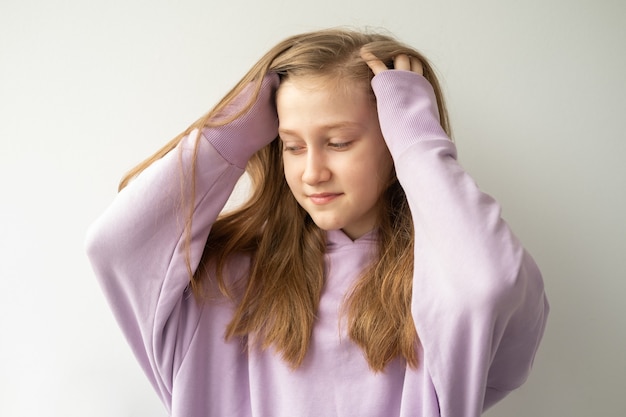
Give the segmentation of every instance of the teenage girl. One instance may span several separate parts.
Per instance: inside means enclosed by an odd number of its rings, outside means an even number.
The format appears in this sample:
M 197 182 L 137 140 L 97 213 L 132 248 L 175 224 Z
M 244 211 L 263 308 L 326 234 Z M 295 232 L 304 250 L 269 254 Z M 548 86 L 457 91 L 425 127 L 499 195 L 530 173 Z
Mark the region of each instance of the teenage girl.
M 441 90 L 429 62 L 419 52 L 387 36 L 340 30 L 326 30 L 290 37 L 270 50 L 214 109 L 123 178 L 116 200 L 91 228 L 87 240 L 88 253 L 108 301 L 139 362 L 172 417 L 225 416 L 380 416 L 421 416 L 476 417 L 526 380 L 545 325 L 548 309 L 539 269 L 500 216 L 500 205 L 481 191 L 457 161 Z M 250 199 L 234 211 L 223 213 L 224 206 L 244 171 L 252 178 Z

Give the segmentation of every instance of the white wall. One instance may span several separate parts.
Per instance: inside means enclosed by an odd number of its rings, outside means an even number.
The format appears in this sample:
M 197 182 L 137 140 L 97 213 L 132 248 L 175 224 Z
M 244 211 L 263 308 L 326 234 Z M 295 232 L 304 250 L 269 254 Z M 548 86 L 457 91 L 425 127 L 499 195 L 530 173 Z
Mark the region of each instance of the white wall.
M 549 326 L 527 385 L 489 412 L 487 416 L 626 416 L 626 310 L 621 300 L 626 292 L 626 162 L 626 128 L 623 113 L 626 109 L 626 5 L 620 0 L 570 0 L 384 1 L 319 0 L 306 3 L 276 0 L 183 1 L 145 0 L 1 0 L 0 11 L 0 208 L 0 416 L 162 416 L 166 415 L 132 357 L 104 301 L 82 250 L 83 232 L 112 199 L 121 174 L 181 130 L 213 104 L 265 50 L 285 36 L 312 29 L 338 25 L 385 27 L 407 42 L 422 49 L 437 65 L 446 87 L 462 161 L 483 188 L 503 202 L 506 216 L 542 268 L 552 306 Z

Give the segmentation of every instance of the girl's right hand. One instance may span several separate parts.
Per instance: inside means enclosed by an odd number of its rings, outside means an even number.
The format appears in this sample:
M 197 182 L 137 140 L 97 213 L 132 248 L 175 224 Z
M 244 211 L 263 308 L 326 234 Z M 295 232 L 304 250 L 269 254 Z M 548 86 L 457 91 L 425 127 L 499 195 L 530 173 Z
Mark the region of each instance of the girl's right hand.
M 275 93 L 280 81 L 279 76 L 275 73 L 267 73 L 263 79 L 260 91 L 256 100 L 247 112 L 225 126 L 233 128 L 237 126 L 243 129 L 242 133 L 246 135 L 248 126 L 254 126 L 255 136 L 259 136 L 260 141 L 263 145 L 267 144 L 277 136 L 278 123 L 278 119 L 275 102 Z M 217 117 L 223 116 L 227 118 L 242 110 L 248 104 L 256 86 L 255 83 L 250 83 L 235 97 Z
M 258 97 L 248 110 L 234 120 L 222 126 L 214 126 L 204 130 L 205 136 L 211 141 L 223 157 L 239 167 L 244 168 L 249 158 L 256 152 L 273 141 L 278 136 L 278 118 L 275 101 L 275 94 L 280 82 L 279 76 L 275 73 L 269 73 L 264 76 Z M 230 117 L 239 112 L 248 105 L 256 87 L 255 83 L 250 83 L 222 110 L 217 115 L 213 120 L 218 120 Z

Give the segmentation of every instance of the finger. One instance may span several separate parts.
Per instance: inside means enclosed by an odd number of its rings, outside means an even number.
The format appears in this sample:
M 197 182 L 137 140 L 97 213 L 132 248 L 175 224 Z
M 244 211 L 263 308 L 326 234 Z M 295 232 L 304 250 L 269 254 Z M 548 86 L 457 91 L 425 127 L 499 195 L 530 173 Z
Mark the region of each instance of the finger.
M 411 71 L 415 72 L 421 75 L 423 75 L 423 65 L 419 59 L 415 57 L 411 56 L 410 59 L 410 63 Z
M 372 53 L 367 51 L 361 50 L 360 54 L 362 58 L 371 69 L 375 75 L 379 73 L 388 69 L 386 65 Z
M 402 70 L 411 71 L 411 62 L 407 54 L 400 54 L 395 57 L 394 58 L 394 68 L 398 70 Z

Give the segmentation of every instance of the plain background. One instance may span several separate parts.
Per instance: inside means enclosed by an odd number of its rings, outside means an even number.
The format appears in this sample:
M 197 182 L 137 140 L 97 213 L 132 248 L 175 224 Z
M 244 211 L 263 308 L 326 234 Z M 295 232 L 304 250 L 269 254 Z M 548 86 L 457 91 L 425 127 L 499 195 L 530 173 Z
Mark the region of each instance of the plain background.
M 279 0 L 179 1 L 147 0 L 1 0 L 0 7 L 0 190 L 2 194 L 0 233 L 0 416 L 166 416 L 164 411 L 121 336 L 90 269 L 83 250 L 84 231 L 114 197 L 119 176 L 206 112 L 267 49 L 288 35 L 331 26 L 383 27 L 424 52 L 436 65 L 446 91 L 461 161 L 483 188 L 503 203 L 505 216 L 542 268 L 552 309 L 547 331 L 528 383 L 488 413 L 488 417 L 538 416 L 626 416 L 626 308 L 623 300 L 626 293 L 626 133 L 626 4 L 620 0 L 528 0 L 424 1 L 322 0 L 299 2 Z

